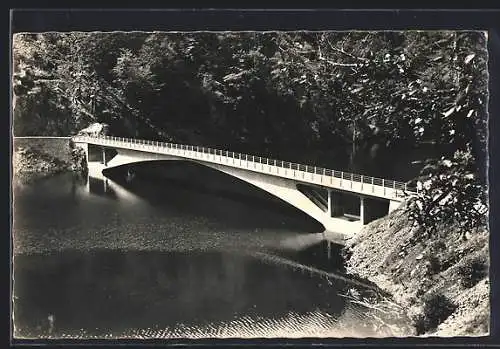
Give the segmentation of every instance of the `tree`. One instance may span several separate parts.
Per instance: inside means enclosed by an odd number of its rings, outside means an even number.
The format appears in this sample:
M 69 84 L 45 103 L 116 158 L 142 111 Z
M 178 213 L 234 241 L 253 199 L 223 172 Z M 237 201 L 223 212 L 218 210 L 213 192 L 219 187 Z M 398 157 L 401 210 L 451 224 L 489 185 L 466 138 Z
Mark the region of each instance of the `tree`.
M 482 33 L 441 31 L 426 32 L 407 31 L 403 32 L 294 32 L 194 33 L 69 33 L 17 34 L 14 39 L 14 90 L 17 97 L 14 124 L 17 132 L 41 133 L 67 135 L 94 121 L 109 123 L 115 134 L 193 143 L 286 157 L 292 161 L 311 161 L 318 165 L 363 172 L 357 165 L 356 154 L 374 145 L 390 154 L 396 149 L 415 147 L 431 142 L 437 144 L 437 162 L 441 156 L 452 157 L 455 150 L 471 151 L 475 161 L 484 164 L 486 143 L 486 62 L 485 37 Z M 304 149 L 308 150 L 307 156 L 301 159 L 298 154 Z M 319 156 L 320 151 L 326 152 L 327 156 Z

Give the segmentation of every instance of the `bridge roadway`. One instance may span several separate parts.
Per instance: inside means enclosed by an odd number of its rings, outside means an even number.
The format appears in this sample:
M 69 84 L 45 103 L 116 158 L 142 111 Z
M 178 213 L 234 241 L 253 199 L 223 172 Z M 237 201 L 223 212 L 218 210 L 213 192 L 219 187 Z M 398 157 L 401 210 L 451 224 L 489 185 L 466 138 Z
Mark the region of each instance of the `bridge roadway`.
M 111 159 L 107 160 L 104 151 L 101 165 L 89 162 L 89 170 L 96 169 L 102 176 L 102 169 L 140 162 L 160 160 L 189 160 L 210 167 L 241 179 L 271 193 L 307 213 L 325 226 L 325 231 L 336 236 L 340 234 L 341 238 L 352 236 L 360 230 L 364 224 L 369 222 L 367 211 L 368 205 L 363 202 L 369 198 L 389 202 L 389 208 L 386 214 L 399 206 L 407 196 L 415 194 L 418 189 L 410 187 L 405 183 L 396 181 L 289 162 L 257 156 L 204 147 L 163 142 L 110 136 L 85 136 L 79 135 L 71 138 L 76 145 L 84 148 L 88 157 L 88 145 L 115 149 L 118 154 Z M 353 222 L 342 217 L 332 217 L 335 203 L 333 197 L 338 191 L 358 196 L 360 200 L 360 218 L 358 222 Z M 322 209 L 297 189 L 297 183 L 328 190 L 327 210 Z

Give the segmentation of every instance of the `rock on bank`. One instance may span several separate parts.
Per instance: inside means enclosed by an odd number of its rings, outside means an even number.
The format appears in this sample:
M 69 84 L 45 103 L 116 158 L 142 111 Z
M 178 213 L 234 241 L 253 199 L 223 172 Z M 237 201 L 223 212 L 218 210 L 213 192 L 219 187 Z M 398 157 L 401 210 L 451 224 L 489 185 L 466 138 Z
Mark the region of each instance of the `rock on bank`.
M 347 243 L 345 250 L 348 257 L 347 268 L 349 272 L 376 283 L 380 288 L 390 293 L 396 301 L 408 310 L 408 314 L 414 323 L 417 334 L 427 336 L 478 336 L 487 335 L 489 331 L 489 266 L 488 231 L 487 227 L 478 227 L 475 231 L 465 235 L 458 226 L 451 225 L 443 227 L 439 232 L 429 238 L 418 240 L 419 229 L 412 226 L 403 206 L 387 216 L 369 224 L 354 238 Z

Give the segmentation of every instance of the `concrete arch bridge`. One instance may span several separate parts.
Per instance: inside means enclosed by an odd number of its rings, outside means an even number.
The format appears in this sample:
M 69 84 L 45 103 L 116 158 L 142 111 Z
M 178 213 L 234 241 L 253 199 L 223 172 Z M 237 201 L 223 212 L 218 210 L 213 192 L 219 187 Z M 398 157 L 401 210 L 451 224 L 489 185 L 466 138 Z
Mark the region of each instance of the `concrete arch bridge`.
M 399 206 L 408 196 L 416 193 L 418 189 L 409 187 L 406 183 L 396 181 L 278 160 L 228 151 L 196 146 L 137 139 L 108 136 L 73 136 L 72 140 L 76 146 L 83 148 L 85 152 L 90 176 L 105 179 L 102 170 L 109 168 L 148 161 L 190 161 L 222 172 L 251 184 L 279 198 L 309 215 L 324 226 L 326 239 L 337 242 L 355 235 L 366 224 L 389 213 Z M 345 197 L 354 198 L 359 204 L 354 212 L 346 212 L 344 201 Z M 117 154 L 110 158 L 108 149 L 114 149 Z M 101 154 L 96 157 L 89 156 L 91 152 Z

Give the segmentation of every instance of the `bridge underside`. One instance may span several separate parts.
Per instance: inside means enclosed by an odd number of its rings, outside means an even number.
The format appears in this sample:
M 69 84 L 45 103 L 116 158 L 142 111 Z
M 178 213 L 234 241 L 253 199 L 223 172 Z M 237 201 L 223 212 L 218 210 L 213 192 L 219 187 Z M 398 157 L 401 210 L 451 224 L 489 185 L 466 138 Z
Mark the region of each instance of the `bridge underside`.
M 191 161 L 211 168 L 230 175 L 255 186 L 279 198 L 309 215 L 323 225 L 325 229 L 325 237 L 331 241 L 341 243 L 346 238 L 352 237 L 361 230 L 364 225 L 375 219 L 382 217 L 398 206 L 399 202 L 391 203 L 387 200 L 377 200 L 351 193 L 336 191 L 329 189 L 304 185 L 294 180 L 234 167 L 192 159 L 187 159 L 179 156 L 150 153 L 126 149 L 113 149 L 85 144 L 77 144 L 85 150 L 89 169 L 89 176 L 105 179 L 102 170 L 136 163 L 154 161 Z M 347 201 L 351 202 L 350 206 L 355 208 L 349 212 Z

